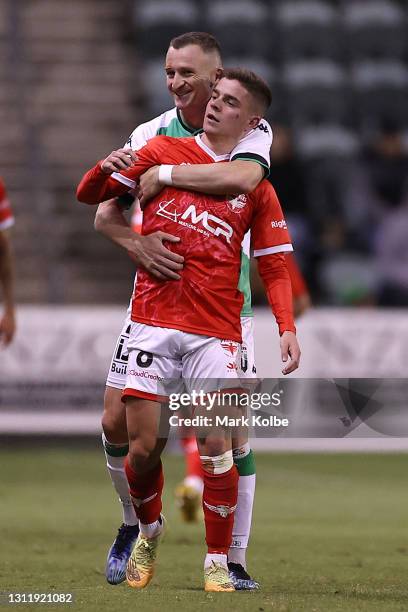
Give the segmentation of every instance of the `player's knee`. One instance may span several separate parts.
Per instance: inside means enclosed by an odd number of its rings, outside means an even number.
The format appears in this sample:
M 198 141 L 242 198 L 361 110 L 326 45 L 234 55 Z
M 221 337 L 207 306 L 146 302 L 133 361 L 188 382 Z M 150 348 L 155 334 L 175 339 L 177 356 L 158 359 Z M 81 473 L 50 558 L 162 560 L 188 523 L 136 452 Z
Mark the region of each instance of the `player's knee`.
M 102 416 L 101 422 L 103 431 L 107 440 L 108 440 L 112 443 L 118 444 L 127 442 L 127 437 L 126 422 L 124 417 L 107 411 L 105 410 Z
M 130 442 L 129 451 L 129 460 L 131 465 L 134 470 L 141 472 L 150 469 L 150 465 L 152 461 L 153 457 L 153 453 L 154 445 L 151 440 L 145 439 L 138 439 Z
M 204 446 L 200 448 L 200 455 L 204 455 L 214 457 L 222 455 L 228 451 L 231 447 L 227 440 L 220 438 L 210 438 L 205 440 Z

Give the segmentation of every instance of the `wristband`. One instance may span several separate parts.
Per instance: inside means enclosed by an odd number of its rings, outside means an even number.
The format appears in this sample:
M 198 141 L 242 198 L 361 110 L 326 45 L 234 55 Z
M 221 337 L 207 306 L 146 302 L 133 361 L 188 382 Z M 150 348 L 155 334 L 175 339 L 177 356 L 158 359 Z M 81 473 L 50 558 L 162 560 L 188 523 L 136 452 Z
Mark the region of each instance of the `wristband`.
M 159 174 L 158 178 L 160 183 L 165 185 L 169 185 L 169 186 L 173 185 L 172 178 L 172 173 L 173 165 L 160 165 L 159 170 Z

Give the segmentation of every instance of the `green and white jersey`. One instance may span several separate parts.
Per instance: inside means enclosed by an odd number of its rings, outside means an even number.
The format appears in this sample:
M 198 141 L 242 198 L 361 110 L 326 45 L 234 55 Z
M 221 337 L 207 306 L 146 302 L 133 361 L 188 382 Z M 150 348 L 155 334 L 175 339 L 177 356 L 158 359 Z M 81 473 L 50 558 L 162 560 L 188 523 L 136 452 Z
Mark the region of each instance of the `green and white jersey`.
M 172 108 L 159 116 L 139 126 L 133 131 L 125 145 L 136 151 L 143 147 L 151 138 L 160 135 L 164 135 L 172 137 L 190 137 L 202 132 L 202 129 L 194 129 L 187 125 L 183 120 L 177 108 Z M 270 166 L 270 149 L 272 145 L 272 130 L 267 121 L 262 120 L 259 125 L 242 139 L 233 150 L 230 155 L 230 162 L 238 159 L 252 161 L 260 164 L 264 169 L 266 177 L 268 175 Z M 248 232 L 242 242 L 241 263 L 241 271 L 238 288 L 244 294 L 244 301 L 241 316 L 253 316 L 251 301 L 250 274 L 250 232 Z

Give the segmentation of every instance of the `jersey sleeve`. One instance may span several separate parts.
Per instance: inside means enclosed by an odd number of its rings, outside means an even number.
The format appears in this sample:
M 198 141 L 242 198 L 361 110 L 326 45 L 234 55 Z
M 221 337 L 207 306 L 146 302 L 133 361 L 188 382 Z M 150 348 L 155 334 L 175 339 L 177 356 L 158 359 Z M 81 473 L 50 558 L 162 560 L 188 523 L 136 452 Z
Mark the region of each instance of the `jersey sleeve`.
M 153 119 L 136 127 L 129 137 L 124 146 L 124 148 L 130 147 L 135 151 L 139 150 L 146 145 L 148 141 L 157 136 L 160 125 L 161 115 Z
M 114 197 L 120 196 L 136 187 L 139 176 L 149 168 L 153 166 L 161 163 L 161 155 L 167 145 L 167 137 L 160 136 L 153 139 L 138 152 L 138 158 L 134 165 L 127 169 L 120 172 L 115 172 L 110 175 L 106 174 L 101 170 L 101 161 L 84 175 L 77 189 L 77 199 L 82 202 L 92 205 L 94 205 Z
M 9 200 L 8 199 L 5 187 L 2 181 L 0 179 L 0 231 L 4 231 L 10 227 L 14 224 L 14 218 Z
M 120 172 L 115 172 L 110 175 L 113 180 L 121 183 L 129 187 L 129 190 L 136 189 L 138 178 L 148 169 L 153 166 L 162 164 L 162 154 L 168 144 L 169 138 L 164 136 L 157 136 L 153 138 L 139 150 L 137 156 L 138 158 L 136 162 L 129 168 Z
M 270 151 L 273 139 L 272 128 L 266 120 L 262 119 L 258 126 L 243 138 L 233 150 L 230 156 L 230 161 L 239 160 L 253 161 L 260 164 L 264 168 L 265 176 L 269 175 L 270 163 Z
M 251 250 L 254 257 L 258 257 L 276 253 L 289 252 L 293 251 L 291 240 L 279 201 L 275 191 L 272 186 L 268 181 L 264 180 L 251 196 L 255 198 L 254 207 L 254 211 L 251 223 Z

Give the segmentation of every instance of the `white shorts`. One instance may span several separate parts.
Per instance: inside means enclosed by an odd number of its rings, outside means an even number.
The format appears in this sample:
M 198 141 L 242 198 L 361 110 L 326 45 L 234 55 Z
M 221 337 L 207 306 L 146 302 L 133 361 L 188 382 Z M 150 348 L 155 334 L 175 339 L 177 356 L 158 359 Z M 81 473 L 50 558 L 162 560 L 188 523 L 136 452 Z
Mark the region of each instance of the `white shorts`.
M 112 357 L 106 383 L 107 386 L 123 390 L 126 384 L 128 360 L 128 344 L 130 329 L 132 324 L 130 311 L 128 310 L 122 330 L 118 338 Z M 254 321 L 253 317 L 241 317 L 242 337 L 242 342 L 238 363 L 240 378 L 251 378 L 256 377 L 256 372 L 254 348 Z
M 242 388 L 240 381 L 241 344 L 233 341 L 189 333 L 173 329 L 149 326 L 139 323 L 132 323 L 128 344 L 129 357 L 127 378 L 123 396 L 133 396 L 164 401 L 169 395 L 202 390 L 206 393 L 222 389 L 235 389 Z

